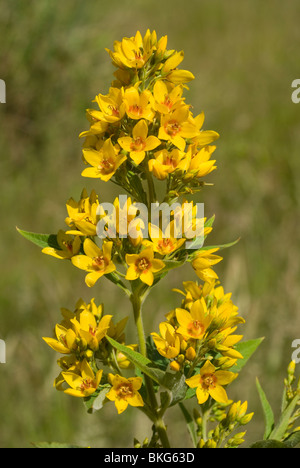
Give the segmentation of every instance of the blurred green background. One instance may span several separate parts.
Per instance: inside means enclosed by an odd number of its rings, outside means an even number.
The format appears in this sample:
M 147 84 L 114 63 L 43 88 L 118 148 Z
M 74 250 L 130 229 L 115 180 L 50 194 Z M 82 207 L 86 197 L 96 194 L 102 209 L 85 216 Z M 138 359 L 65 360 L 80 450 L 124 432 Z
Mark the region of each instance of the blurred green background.
M 239 329 L 247 339 L 265 336 L 263 344 L 231 387 L 230 397 L 249 401 L 249 411 L 255 411 L 255 417 L 247 429 L 246 445 L 262 437 L 264 425 L 254 381 L 257 375 L 277 414 L 281 398 L 282 382 L 292 353 L 291 342 L 300 337 L 299 242 L 300 106 L 291 101 L 291 82 L 299 77 L 300 1 L 257 0 L 245 1 L 198 0 L 185 2 L 165 0 L 148 2 L 137 0 L 110 1 L 0 0 L 0 78 L 6 81 L 8 103 L 0 105 L 0 123 L 1 231 L 0 336 L 7 344 L 6 364 L 0 364 L 0 447 L 30 447 L 31 442 L 54 441 L 99 447 L 130 447 L 134 436 L 139 434 L 142 439 L 150 433 L 144 417 L 129 409 L 119 418 L 112 404 L 94 415 L 86 414 L 81 401 L 53 390 L 53 381 L 58 373 L 57 356 L 42 340 L 41 336 L 51 336 L 54 324 L 60 320 L 60 306 L 73 309 L 78 298 L 105 303 L 106 312 L 120 318 L 130 311 L 126 298 L 106 280 L 90 291 L 84 284 L 84 274 L 67 263 L 47 257 L 16 233 L 15 226 L 38 232 L 55 232 L 64 227 L 65 203 L 69 197 L 79 198 L 83 186 L 89 190 L 95 185 L 79 176 L 82 169 L 80 131 L 88 128 L 85 113 L 95 95 L 107 92 L 114 69 L 104 47 L 112 48 L 114 40 L 133 35 L 139 29 L 143 35 L 148 27 L 160 36 L 168 34 L 168 48 L 185 51 L 185 59 L 181 67 L 192 71 L 196 77 L 185 96 L 196 114 L 203 110 L 206 115 L 204 127 L 221 133 L 216 154 L 218 168 L 209 179 L 215 186 L 205 188 L 198 200 L 204 201 L 206 216 L 216 215 L 215 227 L 209 243 L 225 243 L 242 236 L 239 244 L 224 252 L 224 260 L 216 268 L 227 292 L 232 291 L 234 300 L 247 323 Z M 166 312 L 179 304 L 180 297 L 170 289 L 180 287 L 183 280 L 197 280 L 191 267 L 170 273 L 145 303 L 145 322 L 149 331 L 157 325 Z M 172 437 L 176 446 L 190 446 L 179 412 L 175 410 L 167 417 Z M 109 201 L 117 194 L 112 184 L 98 183 L 96 187 L 102 200 Z

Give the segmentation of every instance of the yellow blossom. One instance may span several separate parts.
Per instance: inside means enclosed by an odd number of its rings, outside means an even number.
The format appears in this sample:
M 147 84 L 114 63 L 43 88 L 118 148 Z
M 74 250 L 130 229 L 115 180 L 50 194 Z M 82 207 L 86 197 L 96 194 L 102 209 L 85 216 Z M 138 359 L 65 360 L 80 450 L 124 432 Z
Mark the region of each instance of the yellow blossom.
M 197 127 L 190 113 L 189 106 L 181 106 L 173 111 L 172 113 L 166 114 L 161 114 L 161 125 L 159 129 L 158 138 L 162 140 L 167 140 L 174 144 L 179 150 L 184 151 L 186 146 L 185 138 L 191 138 L 195 137 L 199 133 Z
M 60 249 L 52 247 L 46 247 L 42 249 L 43 253 L 47 254 L 59 259 L 69 259 L 73 256 L 78 254 L 80 250 L 81 245 L 81 241 L 79 236 L 74 237 L 68 234 L 62 230 L 59 230 L 57 237 L 57 242 L 60 248 Z
M 210 324 L 212 319 L 209 315 L 207 309 L 206 304 L 203 298 L 193 303 L 189 311 L 179 308 L 176 309 L 176 317 L 178 321 L 179 325 L 177 332 L 182 335 L 186 338 L 201 339 L 203 338 Z
M 117 122 L 122 119 L 125 113 L 125 105 L 123 100 L 124 94 L 123 88 L 119 89 L 119 88 L 110 87 L 108 95 L 98 94 L 95 99 L 101 111 L 90 110 L 90 115 L 95 118 L 109 123 L 113 123 Z
M 207 175 L 217 168 L 215 165 L 216 160 L 210 160 L 211 155 L 215 150 L 217 146 L 205 146 L 196 153 L 191 155 L 190 164 L 186 174 L 185 179 L 189 179 L 191 177 L 195 177 L 199 178 Z
M 228 399 L 227 394 L 223 386 L 228 384 L 232 382 L 238 375 L 229 371 L 217 370 L 210 361 L 206 361 L 200 370 L 200 374 L 195 375 L 185 381 L 190 388 L 197 388 L 196 392 L 198 403 L 201 404 L 205 402 L 210 396 L 215 400 L 220 403 L 227 403 Z
M 98 323 L 97 323 L 95 315 L 91 312 L 87 310 L 83 310 L 79 315 L 78 319 L 73 319 L 72 322 L 73 323 L 78 335 L 86 342 L 88 347 L 96 352 L 98 350 L 100 342 L 106 334 L 109 329 L 112 316 L 110 315 L 104 315 Z
M 138 278 L 143 282 L 149 286 L 153 285 L 154 277 L 154 273 L 156 273 L 163 269 L 166 265 L 160 260 L 154 258 L 153 246 L 144 248 L 139 254 L 126 254 L 126 262 L 129 266 L 126 275 L 126 280 L 134 280 Z
M 185 243 L 185 238 L 176 238 L 175 236 L 174 221 L 171 221 L 167 227 L 164 234 L 159 227 L 149 223 L 149 234 L 152 241 L 144 240 L 143 243 L 146 246 L 153 246 L 153 250 L 158 253 L 162 255 L 168 255 L 181 247 Z
M 130 156 L 137 165 L 141 163 L 144 159 L 147 151 L 152 151 L 161 144 L 160 140 L 156 136 L 152 135 L 148 136 L 148 125 L 145 119 L 141 119 L 134 127 L 132 131 L 132 137 L 126 136 L 119 138 L 118 141 L 119 145 L 126 151 L 129 152 Z
M 180 337 L 176 332 L 173 326 L 166 322 L 163 322 L 159 324 L 160 335 L 154 332 L 151 335 L 159 353 L 166 358 L 171 359 L 177 356 L 180 352 Z
M 174 110 L 175 106 L 181 105 L 183 101 L 181 98 L 183 91 L 183 86 L 170 87 L 172 86 L 168 83 L 167 83 L 162 80 L 157 80 L 153 88 L 153 94 L 155 102 L 155 109 L 162 114 L 167 114 Z
M 97 212 L 99 204 L 98 197 L 96 194 L 95 190 L 92 190 L 90 196 L 88 196 L 87 191 L 84 189 L 81 194 L 81 199 L 77 202 L 71 197 L 66 204 L 68 215 L 65 220 L 66 224 L 71 228 L 65 233 L 70 234 L 84 236 L 96 236 L 96 226 L 99 219 Z
M 153 96 L 149 90 L 144 90 L 140 94 L 136 87 L 130 87 L 125 90 L 124 96 L 124 100 L 126 112 L 129 117 L 134 120 L 145 119 L 149 121 L 153 120 L 155 113 L 152 107 Z
M 138 69 L 142 68 L 150 57 L 152 53 L 154 46 L 156 42 L 156 36 L 155 32 L 151 34 L 149 30 L 148 30 L 145 36 L 144 41 L 139 30 L 134 37 L 127 38 L 123 38 L 122 41 L 114 41 L 114 53 L 108 49 L 105 50 L 110 54 L 114 65 L 123 68 L 134 68 Z
M 79 255 L 72 257 L 72 263 L 77 267 L 88 272 L 85 279 L 87 286 L 92 287 L 99 278 L 104 275 L 113 272 L 116 268 L 111 259 L 112 242 L 103 242 L 102 251 L 91 239 L 87 238 L 84 242 L 83 247 L 85 255 Z
M 100 383 L 102 376 L 103 370 L 98 370 L 95 376 L 94 373 L 88 362 L 84 359 L 80 365 L 80 374 L 73 372 L 67 371 L 61 373 L 64 379 L 70 387 L 64 390 L 64 393 L 77 397 L 87 397 L 93 394 L 97 389 Z
M 55 332 L 56 338 L 51 338 L 43 337 L 44 341 L 53 349 L 57 352 L 63 354 L 67 354 L 71 353 L 77 349 L 77 345 L 76 341 L 77 335 L 75 331 L 71 328 L 66 328 L 60 324 L 55 325 Z
M 155 158 L 150 159 L 148 163 L 149 171 L 153 172 L 153 173 L 157 179 L 162 180 L 166 179 L 171 172 L 180 171 L 184 172 L 188 170 L 190 163 L 190 156 L 185 153 L 177 148 L 175 148 L 170 152 L 164 149 L 158 151 L 154 154 Z
M 217 132 L 210 130 L 202 130 L 202 127 L 205 119 L 205 115 L 203 111 L 201 113 L 194 117 L 194 122 L 196 125 L 199 132 L 196 136 L 192 138 L 192 141 L 195 148 L 203 147 L 208 145 L 219 138 L 219 134 Z
M 117 152 L 110 138 L 105 141 L 103 145 L 99 151 L 92 149 L 83 149 L 83 155 L 85 159 L 92 167 L 89 167 L 83 170 L 82 175 L 84 177 L 95 178 L 99 178 L 104 181 L 108 181 L 114 175 L 116 171 L 123 162 L 127 159 L 125 155 Z
M 113 386 L 106 395 L 106 398 L 110 400 L 115 402 L 115 405 L 119 414 L 126 410 L 129 404 L 130 405 L 135 407 L 144 406 L 143 399 L 138 391 L 142 385 L 142 378 L 138 377 L 126 378 L 118 375 L 109 374 L 109 380 Z
M 202 250 L 198 252 L 195 258 L 192 262 L 192 266 L 196 273 L 199 278 L 205 281 L 213 280 L 218 278 L 217 274 L 214 271 L 211 267 L 221 261 L 223 257 L 213 254 L 220 249 L 218 248 L 214 248 L 206 250 Z

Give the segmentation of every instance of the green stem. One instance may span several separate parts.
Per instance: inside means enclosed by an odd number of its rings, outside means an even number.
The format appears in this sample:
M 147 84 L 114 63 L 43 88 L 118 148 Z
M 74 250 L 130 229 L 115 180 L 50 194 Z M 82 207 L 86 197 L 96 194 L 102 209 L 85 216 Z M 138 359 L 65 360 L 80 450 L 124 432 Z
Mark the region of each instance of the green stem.
M 145 382 L 149 403 L 153 417 L 149 418 L 154 422 L 155 427 L 160 438 L 162 444 L 164 448 L 170 448 L 170 444 L 168 439 L 166 427 L 162 418 L 159 414 L 158 410 L 158 406 L 153 385 L 151 378 L 146 375 L 144 375 Z M 147 352 L 145 336 L 141 310 L 142 304 L 141 298 L 136 289 L 135 293 L 132 293 L 131 300 L 133 307 L 134 316 L 139 340 L 140 351 L 143 356 L 147 357 Z
M 147 167 L 146 170 L 146 175 L 148 187 L 149 203 L 149 207 L 148 207 L 150 210 L 151 204 L 156 202 L 156 196 L 154 184 L 152 176 Z

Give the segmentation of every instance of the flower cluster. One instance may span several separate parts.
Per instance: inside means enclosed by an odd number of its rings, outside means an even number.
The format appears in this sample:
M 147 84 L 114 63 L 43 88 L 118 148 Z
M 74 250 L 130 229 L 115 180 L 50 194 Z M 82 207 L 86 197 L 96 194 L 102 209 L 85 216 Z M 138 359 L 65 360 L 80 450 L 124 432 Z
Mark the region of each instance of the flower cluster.
M 63 356 L 57 360 L 61 370 L 54 384 L 56 388 L 76 397 L 82 397 L 90 408 L 100 409 L 106 402 L 113 401 L 119 414 L 129 406 L 140 408 L 153 423 L 153 435 L 147 446 L 170 446 L 162 416 L 171 404 L 195 397 L 203 409 L 229 405 L 226 387 L 236 378 L 235 365 L 242 356 L 237 346 L 242 336 L 235 333 L 237 326 L 244 322 L 229 294 L 225 293 L 214 267 L 223 259 L 218 254 L 221 246 L 203 246 L 213 227 L 214 217 L 206 218 L 201 207 L 187 200 L 188 196 L 200 191 L 205 184 L 203 178 L 216 169 L 216 160 L 211 157 L 217 147 L 213 144 L 219 136 L 217 132 L 203 129 L 204 113 L 194 114 L 184 95 L 188 83 L 194 78 L 191 72 L 178 68 L 184 57 L 183 51 L 167 50 L 167 36 L 157 39 L 156 33 L 148 30 L 143 38 L 138 30 L 135 36 L 116 41 L 112 50 L 108 51 L 116 70 L 107 94 L 96 94 L 94 101 L 96 109 L 86 109 L 89 128 L 79 135 L 83 140 L 82 153 L 83 177 L 116 184 L 126 192 L 109 203 L 100 200 L 96 191 L 83 189 L 79 199 L 69 198 L 66 204 L 65 228 L 54 235 L 36 235 L 23 231 L 24 235 L 42 247 L 42 252 L 60 260 L 69 260 L 70 264 L 85 272 L 85 283 L 91 289 L 103 277 L 122 289 L 131 301 L 139 344 L 126 344 L 124 331 L 127 317 L 114 325 L 113 315 L 105 315 L 103 305 L 97 306 L 94 298 L 87 304 L 80 298 L 73 312 L 62 308 L 63 320 L 55 326 L 53 338 L 44 338 L 47 344 Z M 200 282 L 185 281 L 181 305 L 168 313 L 159 327 L 159 333 L 153 332 L 146 338 L 142 318 L 142 303 L 153 287 L 170 271 L 189 262 Z M 245 404 L 238 403 L 230 409 L 226 420 L 245 421 Z M 157 392 L 161 393 L 160 406 L 156 399 Z M 228 428 L 224 423 L 222 430 L 225 435 Z M 213 445 L 217 439 L 216 434 L 211 437 Z M 200 440 L 198 447 L 207 444 Z
M 114 401 L 119 412 L 124 411 L 128 404 L 135 406 L 142 405 L 142 401 L 138 391 L 141 385 L 141 378 L 131 378 L 127 379 L 116 374 L 103 375 L 103 368 L 107 367 L 116 372 L 129 368 L 132 363 L 121 353 L 116 352 L 105 337 L 111 337 L 119 343 L 125 343 L 125 335 L 124 331 L 128 317 L 114 324 L 112 320 L 112 315 L 103 315 L 103 305 L 96 306 L 94 297 L 88 305 L 81 298 L 77 303 L 74 311 L 62 308 L 61 311 L 63 319 L 54 329 L 54 338 L 44 337 L 44 341 L 57 352 L 63 355 L 57 362 L 62 370 L 53 383 L 57 390 L 76 397 L 88 397 L 104 388 L 107 399 Z M 128 345 L 128 349 L 137 349 L 137 344 Z M 132 386 L 132 392 L 129 391 Z
M 83 153 L 83 158 L 88 167 L 81 173 L 85 177 L 99 178 L 106 181 L 115 176 L 117 182 L 124 183 L 128 173 L 133 170 L 145 177 L 150 172 L 159 180 L 169 179 L 172 194 L 184 189 L 183 184 L 194 182 L 199 185 L 199 179 L 216 169 L 215 160 L 210 159 L 216 147 L 210 144 L 218 138 L 217 131 L 203 131 L 204 114 L 193 115 L 190 105 L 186 103 L 183 94 L 186 83 L 194 78 L 191 72 L 177 68 L 184 58 L 184 53 L 166 49 L 167 36 L 157 40 L 156 33 L 148 30 L 143 39 L 139 31 L 132 39 L 124 38 L 121 42 L 115 41 L 114 52 L 109 52 L 117 71 L 107 95 L 98 94 L 93 101 L 98 105 L 98 109 L 87 109 L 87 116 L 90 123 L 90 129 L 79 134 L 85 138 Z
M 177 372 L 182 372 L 186 377 L 186 383 L 191 389 L 196 388 L 196 393 L 199 404 L 204 403 L 210 396 L 219 403 L 227 403 L 227 395 L 223 387 L 231 382 L 237 377 L 236 373 L 226 370 L 233 367 L 237 360 L 244 356 L 234 347 L 243 337 L 234 333 L 238 324 L 244 323 L 244 319 L 238 315 L 238 309 L 232 302 L 230 294 L 225 294 L 223 288 L 214 280 L 200 285 L 193 281 L 184 283 L 185 292 L 181 292 L 184 296 L 181 306 L 167 314 L 166 321 L 160 323 L 159 329 L 160 333 L 152 333 L 152 337 L 159 353 L 170 361 L 170 368 Z

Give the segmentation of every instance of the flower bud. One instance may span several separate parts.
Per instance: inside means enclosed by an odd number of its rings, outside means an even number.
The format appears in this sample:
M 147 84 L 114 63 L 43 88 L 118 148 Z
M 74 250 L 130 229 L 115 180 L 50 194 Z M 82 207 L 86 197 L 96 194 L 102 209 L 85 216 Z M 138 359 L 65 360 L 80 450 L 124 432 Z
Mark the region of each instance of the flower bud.
M 170 367 L 173 371 L 177 371 L 176 372 L 180 370 L 180 364 L 176 361 L 172 361 L 170 365 Z
M 254 414 L 253 412 L 248 414 L 247 414 L 242 417 L 239 422 L 240 422 L 241 425 L 244 425 L 248 424 L 251 420 Z
M 193 361 L 195 359 L 196 355 L 195 349 L 193 347 L 189 347 L 186 351 L 186 354 L 185 355 L 188 360 Z

